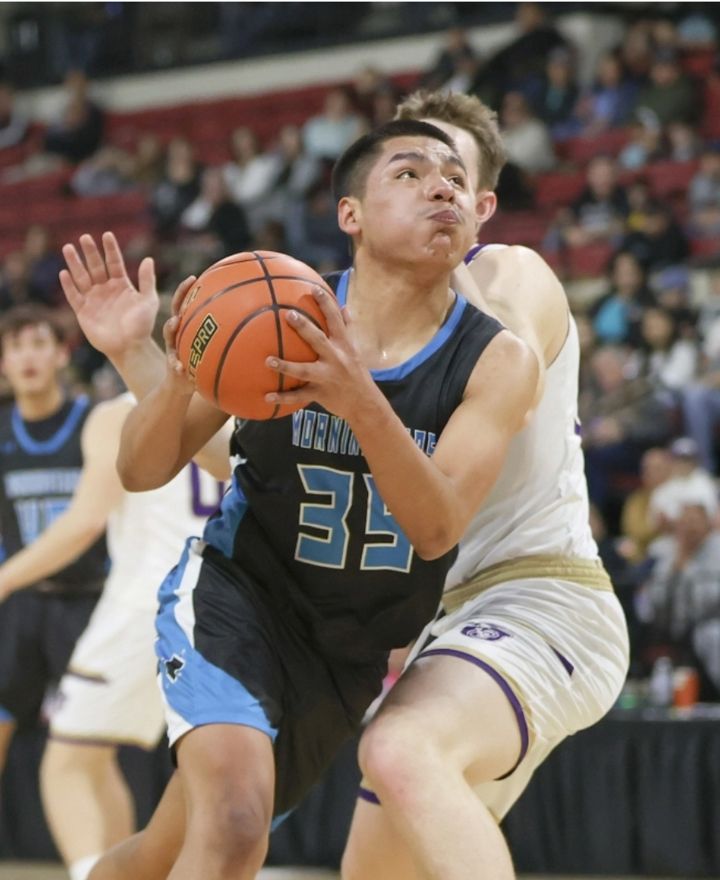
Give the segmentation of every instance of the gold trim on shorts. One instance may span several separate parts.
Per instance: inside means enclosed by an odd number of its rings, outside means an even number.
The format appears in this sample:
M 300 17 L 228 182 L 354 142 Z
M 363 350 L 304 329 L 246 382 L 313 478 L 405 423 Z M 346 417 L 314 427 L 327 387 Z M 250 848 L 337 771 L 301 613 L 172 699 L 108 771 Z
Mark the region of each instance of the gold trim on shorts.
M 100 747 L 131 746 L 139 748 L 145 751 L 151 751 L 155 749 L 162 738 L 162 734 L 154 741 L 146 740 L 128 736 L 98 733 L 97 732 L 78 734 L 80 733 L 68 733 L 54 727 L 51 722 L 48 737 L 52 740 L 61 744 L 86 746 L 91 747 Z
M 554 579 L 568 581 L 598 591 L 613 592 L 613 585 L 600 560 L 593 560 L 556 555 L 544 555 L 538 554 L 502 561 L 482 570 L 469 580 L 458 585 L 444 594 L 442 604 L 446 613 L 451 614 L 471 599 L 490 588 L 510 581 L 543 579 Z

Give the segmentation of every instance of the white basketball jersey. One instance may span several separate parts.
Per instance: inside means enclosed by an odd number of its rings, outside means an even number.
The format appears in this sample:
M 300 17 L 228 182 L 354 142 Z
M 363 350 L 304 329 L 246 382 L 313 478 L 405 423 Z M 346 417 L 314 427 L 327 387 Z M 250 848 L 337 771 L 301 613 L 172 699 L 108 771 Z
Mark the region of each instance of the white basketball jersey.
M 222 498 L 223 486 L 192 462 L 165 486 L 148 492 L 124 493 L 121 504 L 111 513 L 108 523 L 107 538 L 111 569 L 105 588 L 105 594 L 112 594 L 115 600 L 140 607 L 155 608 L 157 590 L 168 571 L 178 562 L 186 539 L 192 535 L 201 536 L 207 517 L 217 509 Z
M 597 547 L 590 532 L 588 495 L 584 471 L 584 461 L 578 429 L 577 406 L 579 361 L 579 343 L 576 325 L 571 317 L 567 339 L 555 360 L 547 370 L 542 398 L 527 426 L 512 439 L 505 462 L 489 495 L 472 521 L 460 543 L 458 558 L 450 571 L 446 585 L 448 589 L 470 578 L 483 569 L 505 560 L 532 555 L 548 554 L 587 559 L 597 559 Z

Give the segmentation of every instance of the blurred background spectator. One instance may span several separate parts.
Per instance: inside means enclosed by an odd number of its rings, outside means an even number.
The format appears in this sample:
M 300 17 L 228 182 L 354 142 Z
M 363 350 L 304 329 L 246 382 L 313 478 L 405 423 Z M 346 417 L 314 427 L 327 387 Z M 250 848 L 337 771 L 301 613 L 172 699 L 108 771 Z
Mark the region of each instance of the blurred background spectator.
M 717 700 L 720 696 L 720 535 L 716 522 L 717 505 L 689 491 L 682 499 L 669 536 L 655 551 L 653 570 L 644 587 L 643 596 L 644 620 L 651 625 L 651 632 L 646 638 L 646 649 L 668 653 L 677 664 L 695 667 L 701 674 L 700 699 Z
M 345 148 L 361 134 L 366 126 L 365 120 L 354 109 L 350 92 L 347 88 L 336 88 L 328 92 L 324 104 L 323 112 L 308 119 L 303 128 L 303 137 L 305 150 L 312 157 L 332 162 L 339 157 Z
M 14 90 L 10 84 L 0 80 L 0 149 L 14 146 L 22 142 L 28 131 L 29 121 L 16 105 Z
M 61 113 L 57 120 L 48 126 L 43 145 L 46 152 L 55 155 L 73 165 L 93 155 L 102 142 L 104 119 L 104 111 L 90 98 L 88 81 L 83 71 L 75 70 L 68 73 L 65 79 L 66 98 Z

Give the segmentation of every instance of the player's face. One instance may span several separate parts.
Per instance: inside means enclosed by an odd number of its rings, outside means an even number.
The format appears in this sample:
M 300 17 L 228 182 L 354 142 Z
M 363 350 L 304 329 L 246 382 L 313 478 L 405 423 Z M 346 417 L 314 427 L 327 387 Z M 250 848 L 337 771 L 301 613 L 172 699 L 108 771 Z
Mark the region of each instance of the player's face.
M 425 137 L 404 136 L 387 141 L 368 175 L 364 195 L 358 204 L 359 244 L 379 258 L 391 260 L 397 264 L 430 265 L 453 268 L 474 241 L 476 229 L 473 198 L 464 164 L 455 151 L 440 141 Z
M 15 332 L 5 334 L 2 340 L 2 370 L 16 396 L 43 394 L 52 388 L 57 381 L 57 374 L 68 362 L 68 351 L 55 337 L 50 326 L 44 323 L 26 326 Z
M 446 122 L 432 118 L 422 120 L 438 127 L 452 138 L 459 154 L 466 166 L 471 187 L 475 195 L 476 211 L 480 224 L 488 221 L 496 209 L 496 199 L 495 194 L 480 186 L 480 152 L 477 143 L 472 135 L 466 130 Z

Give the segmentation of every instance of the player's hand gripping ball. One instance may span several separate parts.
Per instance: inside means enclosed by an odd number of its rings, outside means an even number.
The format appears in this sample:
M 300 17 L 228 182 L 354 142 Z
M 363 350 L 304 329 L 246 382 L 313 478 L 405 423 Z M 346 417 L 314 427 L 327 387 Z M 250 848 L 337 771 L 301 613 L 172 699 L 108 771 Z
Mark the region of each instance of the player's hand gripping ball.
M 266 360 L 270 356 L 290 361 L 309 362 L 317 359 L 316 353 L 286 321 L 288 310 L 296 310 L 327 333 L 326 319 L 313 295 L 313 288 L 319 287 L 333 295 L 325 281 L 309 266 L 285 254 L 266 251 L 257 251 L 232 255 L 212 265 L 197 279 L 180 308 L 180 321 L 176 335 L 176 348 L 179 360 L 195 382 L 198 392 L 221 410 L 244 419 L 265 420 L 285 416 L 299 407 L 267 403 L 264 398 L 267 393 L 287 391 L 302 384 L 267 367 Z

